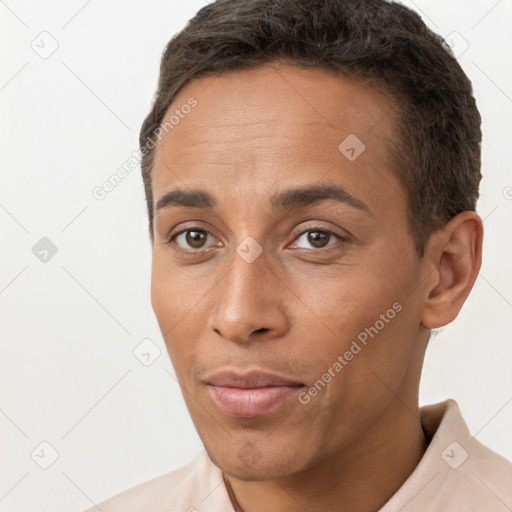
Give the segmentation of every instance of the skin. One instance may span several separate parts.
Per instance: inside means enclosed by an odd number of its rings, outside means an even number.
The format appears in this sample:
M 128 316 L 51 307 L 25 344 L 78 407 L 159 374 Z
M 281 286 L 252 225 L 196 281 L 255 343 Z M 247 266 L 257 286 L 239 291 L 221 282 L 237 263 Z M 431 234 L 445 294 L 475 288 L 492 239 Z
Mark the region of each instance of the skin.
M 443 326 L 455 319 L 474 283 L 481 265 L 482 223 L 477 213 L 464 211 L 431 237 L 423 257 L 417 256 L 407 218 L 406 194 L 396 177 L 387 151 L 395 135 L 393 100 L 375 88 L 326 70 L 274 64 L 197 79 L 186 84 L 169 109 L 169 114 L 193 96 L 198 104 L 156 147 L 152 181 L 154 204 L 171 189 L 200 189 L 210 192 L 218 202 L 217 209 L 170 205 L 155 213 L 154 226 L 151 301 L 190 414 L 211 460 L 222 469 L 242 510 L 291 511 L 377 511 L 400 487 L 419 462 L 427 446 L 419 420 L 418 389 L 424 353 L 431 328 Z M 372 325 L 397 302 L 403 307 L 307 405 L 294 398 L 264 416 L 249 418 L 228 415 L 218 410 L 204 383 L 205 376 L 223 368 L 267 370 L 312 386 L 350 347 L 359 334 Z M 285 189 L 333 182 L 367 205 L 369 212 L 328 199 L 301 208 L 273 211 L 268 198 Z M 337 147 L 350 134 L 355 134 L 367 147 L 355 161 L 348 160 Z M 262 253 L 249 264 L 235 250 L 249 235 L 262 247 Z M 252 455 L 250 465 L 242 455 Z

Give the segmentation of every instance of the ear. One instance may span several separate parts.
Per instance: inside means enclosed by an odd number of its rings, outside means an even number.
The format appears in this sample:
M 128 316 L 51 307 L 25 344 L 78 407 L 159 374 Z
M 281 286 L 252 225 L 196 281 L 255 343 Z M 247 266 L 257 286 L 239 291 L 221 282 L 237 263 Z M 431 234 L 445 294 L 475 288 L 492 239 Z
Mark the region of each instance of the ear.
M 475 282 L 481 266 L 483 234 L 483 224 L 481 219 L 475 212 L 466 211 L 453 218 L 440 230 L 435 232 L 429 241 L 427 257 L 431 260 L 434 269 L 425 288 L 424 307 L 421 324 L 430 329 L 441 327 L 451 322 L 457 317 Z

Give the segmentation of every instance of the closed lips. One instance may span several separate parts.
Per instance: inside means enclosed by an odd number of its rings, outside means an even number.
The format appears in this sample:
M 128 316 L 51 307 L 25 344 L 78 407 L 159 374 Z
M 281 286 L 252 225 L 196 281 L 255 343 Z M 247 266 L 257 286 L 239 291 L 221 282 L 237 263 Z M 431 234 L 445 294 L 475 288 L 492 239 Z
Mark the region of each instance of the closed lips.
M 249 389 L 284 386 L 293 387 L 299 387 L 305 384 L 267 372 L 256 371 L 245 373 L 237 373 L 230 370 L 219 372 L 206 379 L 206 384 L 221 387 L 228 387 L 244 389 Z
M 243 374 L 228 370 L 217 373 L 206 379 L 207 388 L 213 401 L 221 412 L 234 417 L 254 417 L 269 414 L 273 411 L 283 407 L 291 407 L 293 397 L 297 394 L 297 390 L 305 384 L 267 372 L 257 371 L 248 372 Z

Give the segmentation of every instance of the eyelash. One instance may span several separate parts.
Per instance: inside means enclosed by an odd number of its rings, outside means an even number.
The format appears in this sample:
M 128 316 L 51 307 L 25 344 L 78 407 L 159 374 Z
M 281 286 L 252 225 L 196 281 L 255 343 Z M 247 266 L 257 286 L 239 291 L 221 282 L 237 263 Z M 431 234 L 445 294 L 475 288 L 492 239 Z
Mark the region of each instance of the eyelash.
M 294 239 L 298 239 L 303 235 L 307 233 L 320 232 L 337 238 L 342 244 L 348 242 L 348 238 L 342 236 L 330 230 L 322 228 L 316 228 L 312 227 L 301 232 Z M 173 235 L 165 244 L 171 246 L 176 238 L 182 234 L 188 232 L 204 232 L 215 238 L 215 235 L 206 229 L 197 227 L 190 227 Z M 305 248 L 293 249 L 304 251 L 307 253 L 326 253 L 333 249 L 337 244 L 331 244 L 325 247 L 327 248 L 313 249 L 303 249 Z M 183 254 L 198 255 L 209 249 L 189 249 L 177 248 Z

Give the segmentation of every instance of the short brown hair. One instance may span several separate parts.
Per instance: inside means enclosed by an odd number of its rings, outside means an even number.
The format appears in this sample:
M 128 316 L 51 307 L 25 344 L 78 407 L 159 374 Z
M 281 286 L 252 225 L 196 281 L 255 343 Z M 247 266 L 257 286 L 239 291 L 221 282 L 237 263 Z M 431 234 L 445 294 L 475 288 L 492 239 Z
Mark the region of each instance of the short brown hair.
M 473 95 L 471 83 L 441 37 L 431 31 L 415 12 L 400 4 L 383 0 L 217 0 L 201 9 L 185 28 L 170 40 L 161 59 L 158 87 L 152 108 L 142 126 L 139 139 L 142 153 L 142 172 L 147 202 L 150 232 L 153 236 L 153 200 L 151 186 L 151 173 L 155 142 L 149 150 L 147 141 L 155 141 L 155 132 L 160 126 L 167 110 L 180 90 L 192 79 L 207 75 L 242 69 L 277 61 L 283 61 L 309 67 L 322 67 L 339 71 L 340 75 L 368 81 L 394 96 L 397 113 L 397 139 L 390 152 L 396 164 L 396 174 L 407 193 L 409 223 L 418 253 L 423 255 L 426 242 L 432 233 L 462 211 L 475 210 L 481 176 L 480 168 L 481 118 Z

